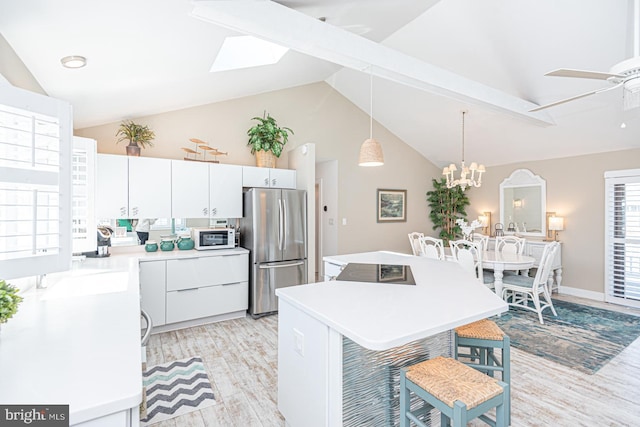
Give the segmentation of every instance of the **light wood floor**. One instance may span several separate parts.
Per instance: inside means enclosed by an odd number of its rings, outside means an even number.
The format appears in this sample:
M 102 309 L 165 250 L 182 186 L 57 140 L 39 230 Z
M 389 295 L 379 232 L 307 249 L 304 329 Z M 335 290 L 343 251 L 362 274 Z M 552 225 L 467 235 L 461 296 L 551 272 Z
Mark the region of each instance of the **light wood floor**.
M 150 339 L 147 349 L 147 366 L 193 356 L 201 356 L 213 386 L 217 404 L 211 407 L 156 424 L 159 427 L 206 426 L 284 426 L 284 421 L 277 409 L 277 315 L 255 320 L 249 318 L 233 320 L 154 335 Z M 522 351 L 512 348 L 512 426 L 552 426 L 563 427 L 640 426 L 640 339 L 638 339 L 594 375 L 588 375 Z M 640 311 L 578 298 L 553 295 L 557 298 L 640 315 Z M 475 421 L 472 426 L 486 425 Z

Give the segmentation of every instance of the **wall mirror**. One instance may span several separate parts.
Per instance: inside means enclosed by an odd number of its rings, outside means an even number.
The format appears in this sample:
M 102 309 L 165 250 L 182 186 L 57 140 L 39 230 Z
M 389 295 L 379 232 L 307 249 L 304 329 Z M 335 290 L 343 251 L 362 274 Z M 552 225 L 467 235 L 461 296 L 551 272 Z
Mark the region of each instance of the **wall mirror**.
M 525 236 L 546 236 L 546 180 L 526 169 L 517 169 L 500 184 L 500 221 L 503 225 L 505 234 L 515 233 Z

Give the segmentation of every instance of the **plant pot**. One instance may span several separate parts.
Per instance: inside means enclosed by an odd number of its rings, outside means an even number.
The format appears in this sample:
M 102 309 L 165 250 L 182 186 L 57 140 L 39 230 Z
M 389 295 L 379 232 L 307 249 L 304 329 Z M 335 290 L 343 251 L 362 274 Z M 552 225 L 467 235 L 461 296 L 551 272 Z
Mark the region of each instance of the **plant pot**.
M 275 168 L 276 166 L 277 158 L 272 152 L 268 151 L 261 150 L 255 152 L 256 160 L 256 165 L 259 167 Z
M 126 146 L 126 152 L 128 156 L 137 156 L 139 157 L 141 152 L 141 148 L 137 145 L 133 144 L 130 144 Z

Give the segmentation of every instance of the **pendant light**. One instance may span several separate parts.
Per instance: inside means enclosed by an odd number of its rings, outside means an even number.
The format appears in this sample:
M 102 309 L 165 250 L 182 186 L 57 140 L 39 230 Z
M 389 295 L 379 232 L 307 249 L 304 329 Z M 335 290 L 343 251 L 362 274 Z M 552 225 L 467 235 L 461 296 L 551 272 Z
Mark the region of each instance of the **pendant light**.
M 359 159 L 358 165 L 367 167 L 374 166 L 382 166 L 384 162 L 382 149 L 378 141 L 375 140 L 372 135 L 373 121 L 373 92 L 372 88 L 373 84 L 373 78 L 372 69 L 370 66 L 370 136 L 362 144 L 360 148 Z
M 480 187 L 482 183 L 482 176 L 485 171 L 485 167 L 482 163 L 478 166 L 477 162 L 472 162 L 468 168 L 465 164 L 464 149 L 464 143 L 465 117 L 466 111 L 462 111 L 462 155 L 460 177 L 459 179 L 454 179 L 454 173 L 458 170 L 455 164 L 451 164 L 447 167 L 444 168 L 442 173 L 446 178 L 446 182 L 447 188 L 452 188 L 458 186 L 465 190 L 467 186 L 472 187 Z

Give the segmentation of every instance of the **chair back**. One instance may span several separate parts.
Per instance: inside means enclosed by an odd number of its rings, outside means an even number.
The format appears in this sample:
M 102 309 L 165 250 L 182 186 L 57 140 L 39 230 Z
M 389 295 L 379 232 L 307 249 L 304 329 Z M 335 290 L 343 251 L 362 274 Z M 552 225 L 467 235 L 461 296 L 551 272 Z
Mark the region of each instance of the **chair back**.
M 486 251 L 488 250 L 489 242 L 489 236 L 480 234 L 475 234 L 474 232 L 473 238 L 474 242 L 479 243 L 480 245 L 480 250 L 482 251 Z
M 421 255 L 426 257 L 440 260 L 444 260 L 445 257 L 443 241 L 442 239 L 427 236 L 423 236 L 418 239 L 418 242 L 420 247 Z
M 413 255 L 418 256 L 422 255 L 421 253 L 421 249 L 420 244 L 418 241 L 419 238 L 424 237 L 424 234 L 419 232 L 412 232 L 408 234 L 408 236 L 412 250 Z
M 519 254 L 523 254 L 526 241 L 526 239 L 514 236 L 500 236 L 496 238 L 496 252 L 512 253 Z
M 552 268 L 556 253 L 561 243 L 555 241 L 545 245 L 541 258 L 540 262 L 540 266 L 537 271 L 533 283 L 533 291 L 536 292 L 540 286 L 546 286 L 551 273 Z
M 450 241 L 449 243 L 453 259 L 461 265 L 466 270 L 471 271 L 481 283 L 484 283 L 483 274 L 481 249 L 478 243 L 466 240 L 457 240 L 455 241 Z

